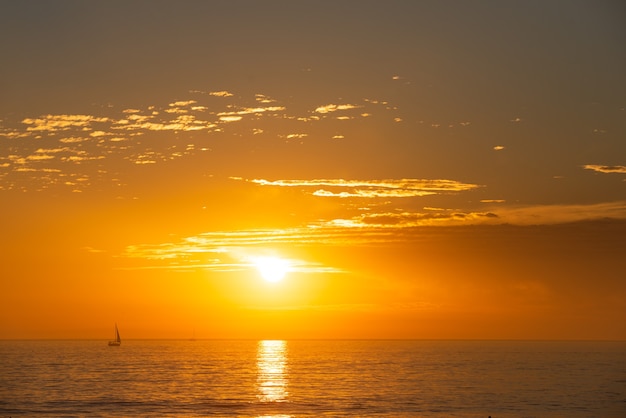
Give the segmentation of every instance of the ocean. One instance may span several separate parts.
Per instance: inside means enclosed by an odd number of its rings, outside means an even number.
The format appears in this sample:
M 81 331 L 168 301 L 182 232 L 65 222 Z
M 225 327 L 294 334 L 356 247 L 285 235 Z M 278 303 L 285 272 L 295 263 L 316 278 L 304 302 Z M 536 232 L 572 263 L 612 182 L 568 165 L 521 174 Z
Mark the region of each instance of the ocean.
M 618 418 L 626 416 L 626 342 L 468 341 L 377 340 L 297 340 L 293 341 L 211 340 L 125 340 L 120 347 L 108 347 L 106 341 L 85 340 L 69 341 L 30 340 L 26 341 L 0 341 L 0 417 L 226 417 L 437 417 L 587 417 Z

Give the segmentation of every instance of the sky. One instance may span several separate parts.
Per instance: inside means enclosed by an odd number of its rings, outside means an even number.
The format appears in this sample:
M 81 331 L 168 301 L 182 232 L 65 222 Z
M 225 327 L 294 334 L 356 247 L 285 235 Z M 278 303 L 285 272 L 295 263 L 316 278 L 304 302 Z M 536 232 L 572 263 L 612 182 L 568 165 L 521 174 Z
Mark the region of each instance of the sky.
M 244 338 L 581 339 L 626 340 L 626 7 L 621 1 L 142 1 L 0 1 L 0 255 L 0 338 L 111 338 L 116 322 L 123 338 Z

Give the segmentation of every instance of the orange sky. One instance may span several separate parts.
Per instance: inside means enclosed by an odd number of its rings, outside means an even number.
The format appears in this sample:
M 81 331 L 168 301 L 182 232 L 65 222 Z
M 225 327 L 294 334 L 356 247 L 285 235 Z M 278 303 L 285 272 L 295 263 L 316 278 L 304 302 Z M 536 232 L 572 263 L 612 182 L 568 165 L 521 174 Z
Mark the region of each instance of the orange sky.
M 109 338 L 116 321 L 124 338 L 451 338 L 626 339 L 626 105 L 623 6 L 617 2 L 410 2 L 176 2 L 24 2 L 0 4 L 1 48 L 6 63 L 0 71 L 0 210 L 3 235 L 0 274 L 0 338 Z M 263 255 L 284 259 L 290 268 L 281 282 L 266 283 L 253 261 Z

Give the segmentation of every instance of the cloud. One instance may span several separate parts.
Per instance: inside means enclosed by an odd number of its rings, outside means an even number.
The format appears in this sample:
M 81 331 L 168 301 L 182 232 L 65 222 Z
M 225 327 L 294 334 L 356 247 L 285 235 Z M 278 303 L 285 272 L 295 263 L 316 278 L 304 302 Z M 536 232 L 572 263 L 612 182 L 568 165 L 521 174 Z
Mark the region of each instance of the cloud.
M 67 130 L 73 128 L 88 128 L 92 123 L 99 122 L 107 122 L 111 120 L 106 117 L 97 117 L 89 115 L 83 115 L 79 114 L 75 115 L 53 115 L 49 114 L 38 118 L 27 118 L 22 120 L 22 123 L 28 125 L 27 131 L 45 131 L 52 132 L 62 130 Z
M 318 113 L 324 114 L 337 111 L 354 109 L 362 107 L 362 106 L 355 105 L 351 104 L 327 104 L 329 105 L 320 106 L 315 109 L 315 112 Z
M 328 225 L 339 226 L 346 228 L 373 229 L 395 229 L 399 230 L 409 228 L 438 225 L 459 225 L 493 223 L 500 218 L 495 213 L 489 212 L 472 212 L 450 211 L 443 210 L 437 211 L 431 209 L 427 212 L 402 212 L 398 213 L 394 212 L 384 213 L 364 214 L 348 219 L 337 219 L 329 221 Z
M 626 166 L 616 165 L 611 166 L 603 165 L 584 165 L 583 168 L 597 172 L 604 173 L 615 173 L 626 174 Z
M 2 130 L 4 131 L 0 131 L 0 137 L 5 137 L 3 138 L 11 139 L 26 138 L 32 135 L 32 133 L 30 132 L 22 132 L 15 130 Z
M 248 230 L 229 232 L 211 232 L 184 238 L 178 242 L 155 244 L 131 245 L 126 248 L 120 257 L 132 259 L 142 259 L 150 262 L 150 266 L 141 266 L 132 268 L 201 269 L 222 272 L 242 271 L 254 268 L 254 259 L 259 256 L 264 256 L 275 253 L 265 246 L 273 244 L 289 242 L 304 242 L 299 239 L 306 230 L 291 229 L 287 230 L 268 230 Z M 284 258 L 289 262 L 290 272 L 305 273 L 342 273 L 340 269 L 300 259 Z
M 241 116 L 220 116 L 219 120 L 223 122 L 234 122 L 242 120 L 244 118 Z
M 279 106 L 272 106 L 268 107 L 255 107 L 241 108 L 240 110 L 234 111 L 221 112 L 216 115 L 221 116 L 244 115 L 251 114 L 255 114 L 267 112 L 275 112 L 285 110 L 285 107 Z
M 626 219 L 626 201 L 613 202 L 583 205 L 545 205 L 529 206 L 507 207 L 500 207 L 495 211 L 503 222 L 518 225 L 540 225 L 566 223 L 610 218 L 613 219 Z
M 82 142 L 89 141 L 89 138 L 81 137 L 69 137 L 65 138 L 61 138 L 59 141 L 59 142 L 64 143 L 78 143 Z
M 187 101 L 177 101 L 169 104 L 170 107 L 183 107 L 198 103 L 194 100 L 189 100 Z
M 277 101 L 263 94 L 255 94 L 255 99 L 257 102 L 264 103 L 272 103 Z
M 61 160 L 66 162 L 79 163 L 87 161 L 96 160 L 100 160 L 106 158 L 103 156 L 96 156 L 76 155 L 71 155 L 73 156 L 63 157 Z
M 173 108 L 165 109 L 164 112 L 172 114 L 185 114 L 190 112 L 186 109 L 176 107 Z
M 219 97 L 229 97 L 233 96 L 233 94 L 227 91 L 214 91 L 208 93 L 209 95 Z
M 423 196 L 447 192 L 457 192 L 471 190 L 482 186 L 474 184 L 463 183 L 451 180 L 403 179 L 363 180 L 325 179 L 299 180 L 279 180 L 271 181 L 263 179 L 251 179 L 246 181 L 264 186 L 318 188 L 311 194 L 322 197 L 336 197 L 345 198 L 350 197 L 371 198 L 410 197 Z M 319 187 L 330 187 L 338 190 L 326 190 Z
M 111 129 L 126 131 L 148 130 L 149 131 L 191 131 L 208 130 L 216 127 L 216 124 L 203 120 L 198 120 L 195 116 L 186 114 L 179 114 L 176 118 L 169 121 L 154 121 L 154 116 L 137 115 L 133 114 L 126 119 L 118 121 Z
M 34 154 L 26 157 L 27 160 L 34 161 L 38 161 L 54 159 L 56 157 L 52 155 L 42 154 Z
M 119 257 L 126 259 L 143 259 L 142 265 L 128 268 L 201 269 L 221 272 L 250 270 L 252 257 L 270 253 L 280 247 L 305 247 L 310 245 L 343 246 L 375 245 L 406 242 L 422 239 L 425 233 L 433 233 L 442 227 L 514 225 L 550 225 L 611 218 L 626 221 L 626 201 L 593 205 L 569 205 L 533 206 L 475 212 L 438 208 L 427 208 L 420 212 L 394 212 L 364 213 L 353 217 L 322 220 L 297 227 L 273 229 L 257 229 L 207 232 L 160 244 L 140 244 L 128 246 Z M 293 271 L 304 273 L 339 273 L 344 272 L 331 265 L 324 265 L 303 260 L 289 259 Z

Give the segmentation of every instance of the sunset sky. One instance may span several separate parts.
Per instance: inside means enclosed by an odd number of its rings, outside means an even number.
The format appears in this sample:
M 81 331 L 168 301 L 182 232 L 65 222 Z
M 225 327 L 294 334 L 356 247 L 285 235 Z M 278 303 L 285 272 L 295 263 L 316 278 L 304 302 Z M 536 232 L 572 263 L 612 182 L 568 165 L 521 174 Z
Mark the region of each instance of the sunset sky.
M 0 199 L 1 205 L 0 338 L 111 338 L 115 322 L 124 338 L 364 338 L 626 339 L 626 7 L 623 1 L 45 1 L 0 1 Z M 264 280 L 262 260 L 280 264 L 284 277 L 276 283 Z

